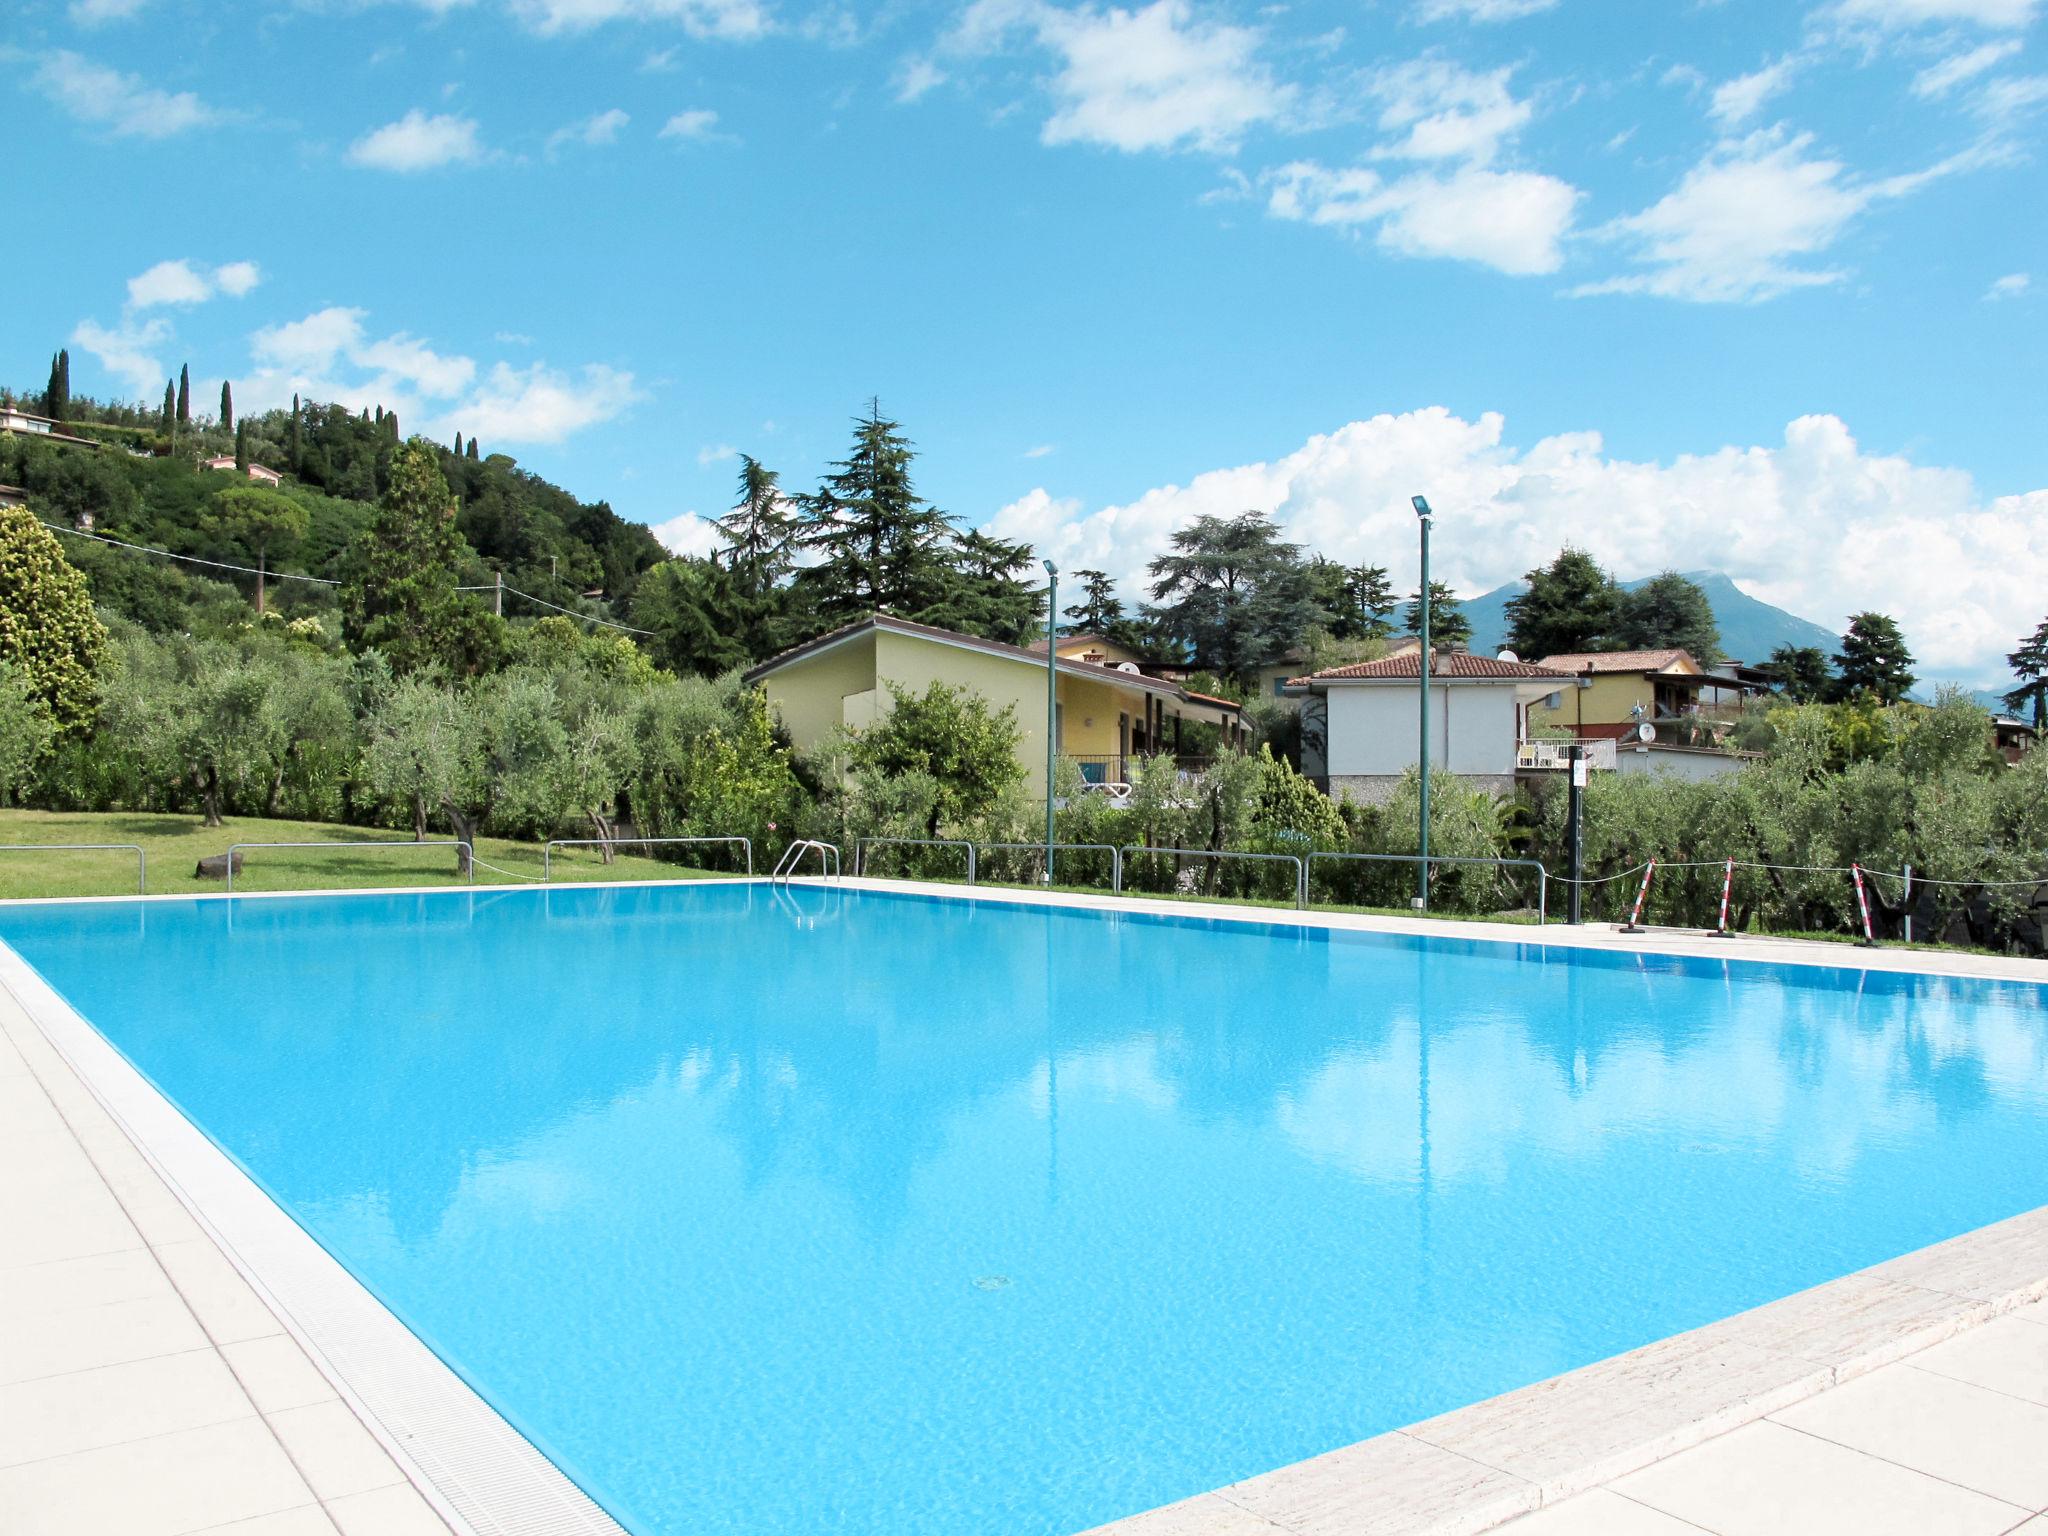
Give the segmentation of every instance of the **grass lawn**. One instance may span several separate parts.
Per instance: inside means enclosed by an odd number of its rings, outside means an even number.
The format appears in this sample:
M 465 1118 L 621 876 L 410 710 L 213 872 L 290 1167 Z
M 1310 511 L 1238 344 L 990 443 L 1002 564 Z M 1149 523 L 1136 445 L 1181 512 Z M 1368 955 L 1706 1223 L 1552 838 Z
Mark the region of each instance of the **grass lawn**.
M 235 843 L 391 841 L 401 849 L 247 849 L 236 891 L 339 889 L 462 884 L 454 848 L 412 847 L 401 832 L 309 822 L 231 816 L 223 828 L 205 829 L 199 816 L 146 813 L 66 813 L 0 809 L 0 844 L 106 843 L 139 845 L 146 853 L 149 894 L 187 894 L 222 890 L 223 881 L 194 876 L 199 858 L 222 853 Z M 131 852 L 0 852 L 0 898 L 135 894 L 137 857 Z M 622 854 L 606 867 L 594 848 L 556 849 L 551 876 L 558 883 L 595 880 L 670 880 L 708 877 L 711 871 Z M 477 882 L 519 885 L 541 880 L 542 846 L 487 837 L 476 844 Z M 706 861 L 723 858 L 723 850 L 706 849 Z

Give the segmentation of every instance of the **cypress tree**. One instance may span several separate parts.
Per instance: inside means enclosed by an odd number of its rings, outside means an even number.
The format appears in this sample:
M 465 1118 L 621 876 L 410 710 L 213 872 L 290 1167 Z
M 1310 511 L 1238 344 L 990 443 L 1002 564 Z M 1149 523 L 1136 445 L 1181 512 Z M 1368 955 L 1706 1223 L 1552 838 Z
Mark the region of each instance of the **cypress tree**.
M 230 382 L 224 380 L 221 387 L 220 410 L 219 417 L 222 430 L 234 429 L 236 425 L 233 410 Z
M 176 420 L 181 425 L 189 424 L 189 365 L 181 365 L 176 398 Z
M 59 367 L 57 354 L 52 355 L 48 380 L 42 402 L 44 415 L 55 418 L 57 412 L 57 402 L 59 390 Z
M 55 419 L 68 420 L 70 394 L 68 349 L 60 349 L 57 358 L 58 409 L 51 413 Z
M 295 394 L 293 401 L 289 449 L 290 465 L 295 474 L 299 471 L 301 460 L 301 407 L 299 395 Z
M 249 463 L 246 421 L 237 425 L 235 433 L 235 462 L 237 471 L 246 473 Z
M 396 442 L 399 438 L 398 415 L 394 412 L 387 412 L 383 418 L 383 423 L 391 439 Z
M 476 461 L 480 458 L 476 439 L 473 435 L 468 443 L 467 456 L 469 460 Z
M 175 387 L 172 381 L 167 379 L 161 418 L 161 430 L 167 433 L 171 431 L 175 417 Z
M 463 438 L 461 433 L 457 431 L 454 436 L 454 443 L 453 450 L 454 456 L 460 459 L 463 455 Z

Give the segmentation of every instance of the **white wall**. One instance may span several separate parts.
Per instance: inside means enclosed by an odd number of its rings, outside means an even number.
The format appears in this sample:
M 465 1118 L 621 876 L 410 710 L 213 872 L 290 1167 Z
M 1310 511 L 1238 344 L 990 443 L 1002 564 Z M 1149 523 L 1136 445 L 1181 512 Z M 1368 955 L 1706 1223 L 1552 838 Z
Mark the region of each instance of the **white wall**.
M 1332 777 L 1394 775 L 1414 766 L 1418 757 L 1418 688 L 1399 685 L 1337 686 L 1328 687 L 1327 773 Z M 1514 685 L 1450 682 L 1431 686 L 1431 763 L 1434 770 L 1473 775 L 1512 775 L 1515 770 L 1518 724 Z
M 1701 749 L 1686 749 L 1655 745 L 1640 751 L 1623 744 L 1617 749 L 1615 767 L 1621 773 L 1664 775 L 1695 782 L 1732 775 L 1740 771 L 1743 760 L 1731 754 Z

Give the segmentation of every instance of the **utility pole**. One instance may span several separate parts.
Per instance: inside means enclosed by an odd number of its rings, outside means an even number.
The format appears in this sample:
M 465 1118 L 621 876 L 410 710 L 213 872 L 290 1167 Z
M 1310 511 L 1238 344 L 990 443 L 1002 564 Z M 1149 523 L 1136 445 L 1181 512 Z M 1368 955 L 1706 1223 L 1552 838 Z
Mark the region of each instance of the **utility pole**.
M 1041 561 L 1048 576 L 1048 602 L 1046 635 L 1047 657 L 1047 712 L 1045 778 L 1045 882 L 1049 889 L 1054 884 L 1055 805 L 1055 768 L 1057 744 L 1057 567 L 1049 558 Z
M 1582 907 L 1583 799 L 1589 773 L 1584 742 L 1575 740 L 1569 748 L 1568 827 L 1568 863 L 1571 886 L 1569 904 L 1569 922 L 1574 925 L 1582 923 Z
M 1431 811 L 1430 721 L 1431 603 L 1429 560 L 1429 538 L 1432 512 L 1425 496 L 1412 496 L 1412 504 L 1418 516 L 1420 532 L 1419 655 L 1419 865 L 1417 909 L 1427 912 L 1429 899 L 1429 842 Z
M 502 569 L 494 571 L 494 616 L 502 618 L 503 613 L 503 601 L 504 587 Z

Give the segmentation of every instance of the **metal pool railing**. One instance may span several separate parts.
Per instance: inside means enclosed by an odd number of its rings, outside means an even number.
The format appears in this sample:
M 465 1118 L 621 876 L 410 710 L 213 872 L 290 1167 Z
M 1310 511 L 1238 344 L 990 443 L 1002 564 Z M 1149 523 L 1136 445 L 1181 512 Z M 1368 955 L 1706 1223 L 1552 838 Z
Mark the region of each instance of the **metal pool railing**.
M 864 872 L 865 856 L 868 849 L 886 846 L 911 846 L 955 848 L 964 850 L 966 857 L 966 884 L 976 884 L 977 864 L 975 843 L 965 840 L 890 838 L 857 838 L 855 845 L 855 877 L 860 878 Z
M 1122 881 L 1122 853 L 1116 845 L 1057 842 L 1051 845 L 1054 852 L 1103 852 L 1110 855 L 1112 870 L 1111 891 L 1120 893 Z M 977 849 L 992 852 L 1004 852 L 1011 851 L 1045 853 L 1047 844 L 1040 842 L 984 842 L 975 844 Z
M 124 851 L 134 853 L 137 859 L 137 894 L 146 894 L 146 852 L 141 846 L 121 844 L 26 844 L 22 845 L 0 845 L 0 852 L 105 851 Z
M 1295 867 L 1296 904 L 1299 909 L 1307 907 L 1307 866 L 1301 855 L 1245 852 L 1222 850 L 1198 850 L 1152 847 L 1140 844 L 1122 846 L 1121 855 L 1126 861 L 1133 853 L 1186 858 L 1197 858 L 1292 863 Z
M 1543 864 L 1533 859 L 1500 859 L 1470 856 L 1446 856 L 1430 855 L 1426 861 L 1432 867 L 1440 865 L 1487 865 L 1503 868 L 1528 868 L 1536 871 L 1538 882 L 1538 925 L 1547 924 L 1547 887 L 1551 877 Z M 1374 854 L 1329 852 L 1313 852 L 1305 857 L 1310 875 L 1316 861 L 1418 864 L 1424 862 L 1422 855 Z
M 840 876 L 841 864 L 840 851 L 835 845 L 812 839 L 799 839 L 788 845 L 771 874 L 771 880 L 786 881 L 791 878 L 807 853 L 815 853 L 819 859 L 822 877 L 836 879 Z
M 426 841 L 393 840 L 338 842 L 257 842 L 232 844 L 226 854 L 226 890 L 232 894 L 234 887 L 235 854 L 244 850 L 269 849 L 312 849 L 331 850 L 377 848 L 413 849 L 458 848 L 463 852 L 463 869 L 469 882 L 474 883 L 474 856 L 471 844 L 466 840 Z
M 751 878 L 754 872 L 753 853 L 750 839 L 737 836 L 705 836 L 697 837 L 555 839 L 548 842 L 543 849 L 543 883 L 550 881 L 552 852 L 556 847 L 628 845 L 636 847 L 659 845 L 704 844 L 740 845 L 744 849 L 747 876 Z

